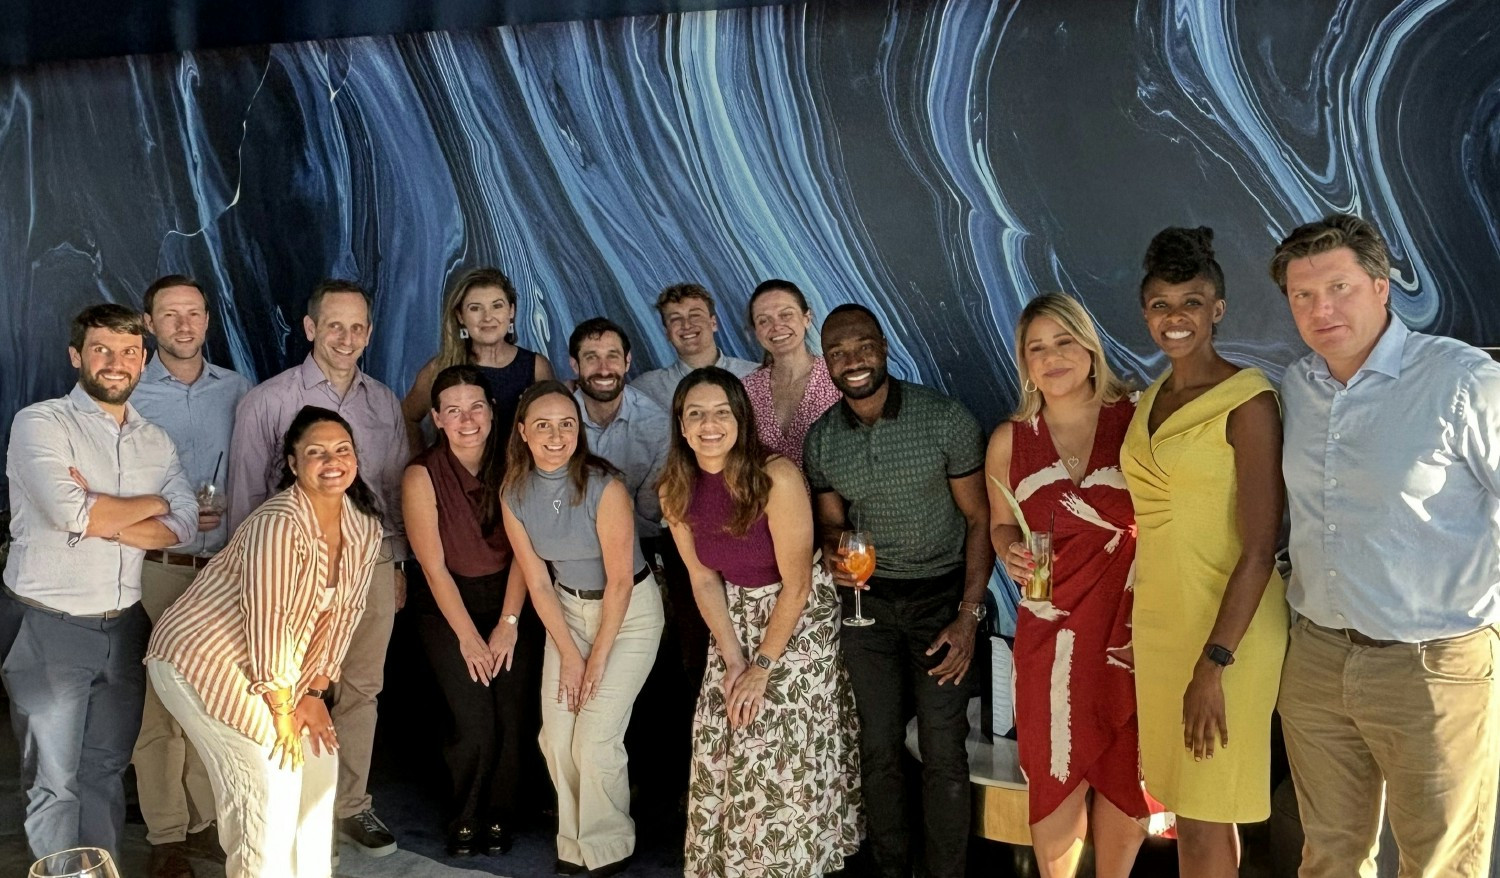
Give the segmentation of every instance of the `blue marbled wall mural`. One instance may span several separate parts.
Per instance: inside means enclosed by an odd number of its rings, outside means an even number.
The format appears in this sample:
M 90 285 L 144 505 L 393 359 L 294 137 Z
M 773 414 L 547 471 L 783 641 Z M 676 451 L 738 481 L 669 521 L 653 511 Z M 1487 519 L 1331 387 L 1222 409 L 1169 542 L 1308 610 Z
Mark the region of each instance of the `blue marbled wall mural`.
M 523 292 L 521 338 L 566 367 L 565 336 L 577 320 L 606 313 L 633 331 L 640 370 L 671 355 L 650 303 L 664 284 L 700 280 L 721 297 L 726 349 L 755 354 L 741 314 L 750 288 L 770 275 L 800 282 L 820 316 L 838 302 L 863 301 L 887 319 L 896 372 L 956 393 L 990 426 L 1006 414 L 1016 394 L 1010 327 L 1028 297 L 1059 288 L 1080 294 L 1102 322 L 1122 370 L 1141 378 L 1160 367 L 1135 303 L 1140 254 L 1164 224 L 1213 225 L 1230 283 L 1222 346 L 1230 357 L 1278 372 L 1302 348 L 1264 264 L 1283 231 L 1332 210 L 1354 210 L 1378 222 L 1396 251 L 1395 310 L 1414 326 L 1484 344 L 1500 343 L 1500 124 L 1500 4 L 1478 0 L 1262 2 L 862 2 L 826 3 L 58 64 L 0 73 L 0 431 L 23 404 L 66 391 L 73 377 L 65 354 L 67 321 L 82 306 L 103 299 L 138 305 L 146 283 L 167 271 L 197 275 L 216 298 L 211 357 L 261 379 L 301 359 L 307 348 L 298 322 L 307 292 L 326 274 L 361 278 L 376 293 L 375 335 L 364 366 L 401 393 L 436 346 L 439 301 L 450 278 L 471 265 L 500 265 Z

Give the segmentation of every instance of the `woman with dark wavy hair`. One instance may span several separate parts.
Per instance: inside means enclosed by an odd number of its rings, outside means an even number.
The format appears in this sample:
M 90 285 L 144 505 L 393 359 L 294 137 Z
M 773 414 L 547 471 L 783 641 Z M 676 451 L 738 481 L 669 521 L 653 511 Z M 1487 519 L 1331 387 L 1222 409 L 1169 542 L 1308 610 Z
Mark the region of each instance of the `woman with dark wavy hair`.
M 421 424 L 429 415 L 430 389 L 439 371 L 457 365 L 472 365 L 479 369 L 493 394 L 494 422 L 506 433 L 513 422 L 516 403 L 523 391 L 533 383 L 553 377 L 553 370 L 546 356 L 518 345 L 515 325 L 518 312 L 517 290 L 509 277 L 497 268 L 484 267 L 467 270 L 456 280 L 444 298 L 441 313 L 440 347 L 438 354 L 422 366 L 401 405 L 414 451 L 421 446 Z
M 659 487 L 663 511 L 688 570 L 699 609 L 712 635 L 709 659 L 695 714 L 684 873 L 691 876 L 738 876 L 767 873 L 812 876 L 838 870 L 860 844 L 858 731 L 851 686 L 838 651 L 839 603 L 832 580 L 814 560 L 813 519 L 806 484 L 798 467 L 785 457 L 768 454 L 761 445 L 750 400 L 739 379 L 726 370 L 708 366 L 689 373 L 674 392 L 672 443 Z
M 1172 364 L 1143 394 L 1127 431 L 1120 463 L 1133 500 L 1138 530 L 1133 626 L 1142 771 L 1148 792 L 1177 816 L 1179 864 L 1182 876 L 1236 876 L 1240 851 L 1236 823 L 1264 821 L 1269 816 L 1270 726 L 1289 631 L 1283 582 L 1273 563 L 1284 503 L 1281 458 L 1282 429 L 1276 392 L 1261 371 L 1232 364 L 1215 350 L 1214 337 L 1226 310 L 1223 273 L 1213 254 L 1211 229 L 1167 228 L 1151 240 L 1139 295 L 1149 333 Z
M 542 747 L 557 794 L 557 872 L 603 878 L 626 869 L 635 844 L 624 736 L 636 698 L 654 663 L 664 622 L 660 592 L 636 540 L 631 499 L 615 467 L 588 451 L 579 403 L 562 383 L 550 379 L 529 387 L 519 400 L 516 428 L 510 436 L 501 494 L 504 525 L 533 602 L 547 632 L 542 679 Z
M 535 750 L 535 671 L 539 670 L 543 631 L 534 611 L 527 604 L 525 586 L 500 520 L 499 489 L 504 470 L 503 431 L 494 426 L 490 389 L 476 366 L 460 365 L 443 369 L 432 384 L 431 417 L 439 438 L 408 465 L 403 481 L 402 502 L 408 539 L 423 571 L 426 588 L 415 588 L 408 605 L 415 614 L 415 628 L 449 709 L 451 729 L 445 752 L 453 795 L 448 831 L 448 854 L 503 853 L 510 849 L 514 823 L 521 815 L 520 779 Z
M 148 673 L 161 699 L 203 757 L 215 793 L 219 831 L 229 878 L 320 878 L 328 875 L 332 849 L 338 740 L 323 696 L 339 669 L 362 612 L 382 537 L 381 518 L 373 493 L 361 479 L 350 425 L 330 410 L 307 405 L 295 416 L 284 437 L 282 490 L 259 506 L 156 625 L 146 656 Z

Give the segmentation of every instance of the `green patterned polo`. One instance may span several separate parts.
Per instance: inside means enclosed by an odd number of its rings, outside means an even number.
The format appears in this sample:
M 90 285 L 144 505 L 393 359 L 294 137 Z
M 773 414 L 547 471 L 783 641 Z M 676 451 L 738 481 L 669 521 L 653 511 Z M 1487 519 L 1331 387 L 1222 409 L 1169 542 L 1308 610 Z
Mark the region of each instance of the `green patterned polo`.
M 966 521 L 952 496 L 949 480 L 972 474 L 983 467 L 983 437 L 978 423 L 962 404 L 926 387 L 889 378 L 889 393 L 879 421 L 865 426 L 843 400 L 828 410 L 810 429 L 805 441 L 805 470 L 813 492 L 835 491 L 846 501 L 849 526 L 871 532 L 876 548 L 877 576 L 895 579 L 929 578 L 963 566 Z

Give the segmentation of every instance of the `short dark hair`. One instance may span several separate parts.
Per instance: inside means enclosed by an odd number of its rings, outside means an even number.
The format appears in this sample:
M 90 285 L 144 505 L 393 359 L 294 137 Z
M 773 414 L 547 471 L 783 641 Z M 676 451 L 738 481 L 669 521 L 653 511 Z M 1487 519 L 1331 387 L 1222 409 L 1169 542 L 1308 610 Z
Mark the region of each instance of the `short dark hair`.
M 1279 244 L 1272 258 L 1269 269 L 1271 276 L 1285 296 L 1287 268 L 1290 262 L 1345 247 L 1351 250 L 1360 266 L 1371 278 L 1377 280 L 1388 279 L 1391 271 L 1389 249 L 1383 237 L 1373 224 L 1353 214 L 1330 214 L 1321 220 L 1297 227 Z
M 874 312 L 866 306 L 856 303 L 844 303 L 832 309 L 824 320 L 824 327 L 836 317 L 844 315 L 861 315 L 868 318 L 875 326 L 881 339 L 885 338 L 883 327 Z
M 1218 299 L 1225 299 L 1225 284 L 1223 271 L 1216 259 L 1213 244 L 1214 230 L 1205 226 L 1195 228 L 1169 227 L 1157 233 L 1150 242 L 1143 260 L 1143 272 L 1139 292 L 1143 305 L 1145 287 L 1152 278 L 1169 284 L 1185 283 L 1201 276 L 1212 282 Z
M 101 328 L 120 333 L 139 335 L 144 339 L 146 330 L 142 313 L 122 305 L 111 303 L 91 305 L 83 310 L 72 320 L 69 344 L 71 348 L 82 353 L 89 328 Z
M 577 359 L 581 344 L 584 340 L 601 336 L 607 333 L 614 333 L 620 338 L 624 355 L 629 356 L 631 352 L 631 343 L 628 336 L 621 327 L 607 318 L 601 317 L 595 317 L 584 321 L 576 326 L 570 336 L 568 348 L 570 358 Z
M 676 304 L 688 299 L 696 299 L 704 302 L 711 316 L 716 316 L 716 305 L 711 293 L 702 285 L 694 283 L 680 283 L 669 286 L 662 290 L 656 301 L 655 307 L 659 315 L 664 318 L 663 312 L 665 307 L 672 304 Z
M 315 287 L 307 303 L 306 314 L 316 323 L 319 318 L 319 313 L 323 299 L 329 294 L 342 293 L 356 293 L 363 297 L 368 311 L 373 312 L 372 302 L 369 293 L 358 283 L 352 280 L 335 278 L 330 278 L 322 281 Z
M 205 307 L 207 303 L 207 297 L 200 284 L 189 276 L 181 274 L 168 274 L 157 279 L 148 286 L 144 293 L 143 300 L 143 311 L 147 316 L 151 314 L 156 295 L 161 291 L 169 287 L 184 286 L 196 289 L 204 299 Z

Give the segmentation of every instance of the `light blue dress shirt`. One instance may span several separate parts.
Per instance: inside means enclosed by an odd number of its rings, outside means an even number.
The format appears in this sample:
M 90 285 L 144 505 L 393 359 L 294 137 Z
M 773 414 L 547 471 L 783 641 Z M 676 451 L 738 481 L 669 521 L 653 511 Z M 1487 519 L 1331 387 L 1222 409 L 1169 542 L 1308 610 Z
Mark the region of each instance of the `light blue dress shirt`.
M 574 395 L 583 411 L 583 418 L 589 450 L 608 461 L 624 473 L 626 486 L 633 502 L 638 538 L 655 537 L 661 533 L 661 509 L 656 484 L 666 459 L 669 440 L 669 418 L 666 412 L 645 394 L 628 385 L 624 388 L 620 409 L 614 419 L 602 427 L 590 419 L 582 390 L 575 390 Z
M 229 467 L 228 451 L 232 434 L 236 406 L 253 385 L 248 379 L 234 371 L 205 362 L 199 378 L 191 385 L 182 383 L 167 370 L 158 356 L 149 362 L 129 401 L 145 418 L 163 428 L 172 439 L 189 482 L 195 491 L 205 483 L 213 480 L 221 493 L 225 492 Z M 195 533 L 192 538 L 171 550 L 188 554 L 213 554 L 224 546 L 228 536 L 227 516 L 215 530 Z
M 680 358 L 670 365 L 641 374 L 630 385 L 646 395 L 670 416 L 673 396 L 680 381 L 694 369 Z M 760 367 L 759 363 L 727 355 L 721 352 L 714 365 L 727 370 L 741 379 Z
M 1285 424 L 1283 466 L 1291 517 L 1290 551 L 1293 570 L 1286 595 L 1292 608 L 1319 626 L 1354 629 L 1372 638 L 1412 642 L 1457 636 L 1500 621 L 1500 366 L 1478 349 L 1452 339 L 1411 332 L 1394 316 L 1364 364 L 1345 386 L 1332 377 L 1323 358 L 1313 353 L 1294 363 L 1285 373 L 1282 391 Z
M 99 537 L 81 537 L 89 525 L 90 492 L 121 497 L 161 495 L 169 502 L 170 514 L 157 518 L 184 541 L 197 531 L 197 503 L 168 434 L 127 403 L 124 424 L 120 424 L 77 384 L 67 396 L 36 403 L 19 411 L 13 422 L 6 462 L 10 501 L 12 543 L 4 576 L 5 585 L 20 595 L 67 614 L 88 615 L 124 609 L 140 601 L 140 570 L 145 551 Z M 75 467 L 88 483 L 89 492 L 75 483 L 67 470 Z

